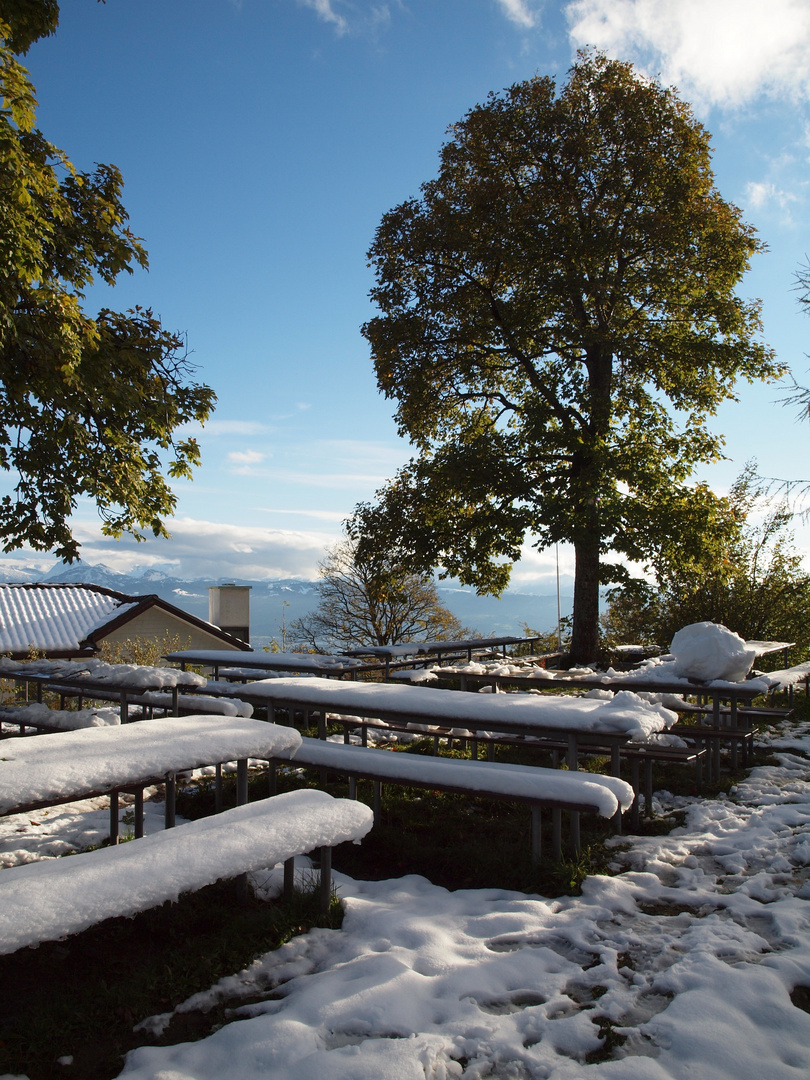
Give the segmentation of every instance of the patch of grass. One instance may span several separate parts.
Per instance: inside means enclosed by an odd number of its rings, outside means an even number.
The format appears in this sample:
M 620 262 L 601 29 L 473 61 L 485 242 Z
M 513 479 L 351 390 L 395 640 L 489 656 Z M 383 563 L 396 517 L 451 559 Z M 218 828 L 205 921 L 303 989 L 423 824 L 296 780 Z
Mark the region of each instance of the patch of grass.
M 259 955 L 277 947 L 314 925 L 339 926 L 343 916 L 341 906 L 335 902 L 327 919 L 319 914 L 317 895 L 299 896 L 289 905 L 250 900 L 237 906 L 234 882 L 221 882 L 129 919 L 110 919 L 61 943 L 48 943 L 0 958 L 0 982 L 6 989 L 0 1021 L 0 1073 L 25 1074 L 32 1080 L 63 1080 L 69 1071 L 56 1060 L 65 1054 L 74 1056 L 69 1074 L 84 1080 L 107 1080 L 120 1074 L 125 1052 L 140 1045 L 164 1045 L 207 1036 L 225 1021 L 224 1010 L 186 1016 L 157 1038 L 132 1029 L 146 1017 L 170 1011 L 196 992 L 206 990 L 222 976 L 242 969 Z
M 613 1022 L 607 1017 L 593 1017 L 593 1022 L 597 1024 L 599 1029 L 599 1036 L 603 1041 L 601 1047 L 586 1054 L 584 1059 L 586 1064 L 596 1064 L 610 1060 L 614 1057 L 615 1051 L 627 1041 L 627 1036 L 617 1030 Z

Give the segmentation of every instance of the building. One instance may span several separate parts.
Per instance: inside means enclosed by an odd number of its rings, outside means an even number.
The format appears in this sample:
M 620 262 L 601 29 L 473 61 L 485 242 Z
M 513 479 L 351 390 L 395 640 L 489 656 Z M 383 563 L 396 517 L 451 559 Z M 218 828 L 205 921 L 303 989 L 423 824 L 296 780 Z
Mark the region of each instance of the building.
M 104 643 L 116 644 L 136 638 L 152 640 L 181 639 L 179 648 L 248 650 L 250 646 L 235 636 L 174 606 L 156 595 L 131 596 L 98 585 L 78 583 L 0 583 L 0 654 L 23 660 L 34 652 L 49 658 L 79 658 L 95 655 Z

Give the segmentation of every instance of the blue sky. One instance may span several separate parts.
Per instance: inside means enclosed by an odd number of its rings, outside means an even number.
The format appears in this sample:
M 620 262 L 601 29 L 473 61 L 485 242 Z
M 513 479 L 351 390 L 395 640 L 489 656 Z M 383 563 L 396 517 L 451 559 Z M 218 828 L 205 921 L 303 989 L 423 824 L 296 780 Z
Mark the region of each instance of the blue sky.
M 86 560 L 124 569 L 151 564 L 185 576 L 312 577 L 325 548 L 339 536 L 340 522 L 407 459 L 410 449 L 395 435 L 392 404 L 379 396 L 361 324 L 372 314 L 365 254 L 381 216 L 433 176 L 447 127 L 488 94 L 536 73 L 564 77 L 578 46 L 592 44 L 676 85 L 714 135 L 717 183 L 724 196 L 742 207 L 769 247 L 743 283 L 742 294 L 763 298 L 766 339 L 801 380 L 809 380 L 810 325 L 793 292 L 795 270 L 808 256 L 808 160 L 810 156 L 810 6 L 806 0 L 581 0 L 567 4 L 505 0 L 106 0 L 64 0 L 58 35 L 33 46 L 25 61 L 38 91 L 40 128 L 81 168 L 111 161 L 123 171 L 130 224 L 149 249 L 151 269 L 120 282 L 111 295 L 92 290 L 87 307 L 150 305 L 169 328 L 185 332 L 200 377 L 220 398 L 214 418 L 199 435 L 204 459 L 193 483 L 178 483 L 179 506 L 169 543 L 103 540 L 92 505 L 80 506 L 75 522 Z M 810 477 L 810 429 L 779 404 L 784 389 L 743 386 L 740 403 L 723 406 L 714 427 L 726 435 L 729 460 L 700 474 L 722 491 L 752 455 L 767 476 Z M 553 591 L 553 553 L 528 552 L 514 573 L 516 586 Z M 53 561 L 21 552 L 24 563 Z

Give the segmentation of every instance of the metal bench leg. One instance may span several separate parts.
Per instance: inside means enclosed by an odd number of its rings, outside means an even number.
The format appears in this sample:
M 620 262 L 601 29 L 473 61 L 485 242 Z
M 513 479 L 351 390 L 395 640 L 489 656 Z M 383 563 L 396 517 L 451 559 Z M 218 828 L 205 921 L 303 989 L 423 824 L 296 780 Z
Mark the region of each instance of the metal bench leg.
M 218 763 L 215 767 L 215 812 L 218 813 L 222 811 L 223 807 L 222 769 L 221 763 Z
M 248 762 L 246 758 L 237 760 L 237 806 L 245 805 L 248 801 Z
M 176 787 L 175 772 L 166 773 L 165 782 L 165 828 L 167 829 L 175 827 L 175 807 Z
M 554 859 L 559 863 L 562 859 L 562 811 L 558 808 L 553 808 L 552 813 L 553 853 Z
M 652 766 L 653 764 L 651 760 L 645 760 L 645 817 L 650 820 L 653 816 L 652 805 L 653 786 L 652 779 Z
M 531 864 L 535 867 L 540 863 L 542 854 L 542 815 L 540 806 L 531 806 Z
M 621 768 L 620 767 L 620 749 L 617 743 L 611 747 L 611 776 L 620 777 Z M 622 831 L 622 812 L 620 806 L 616 812 L 612 820 L 614 830 L 617 835 L 621 835 Z
M 349 777 L 349 798 L 353 800 L 357 799 L 357 777 Z
M 373 783 L 373 815 L 376 822 L 381 812 L 381 782 L 376 779 Z
M 117 790 L 111 793 L 109 806 L 110 820 L 109 841 L 110 845 L 114 845 L 118 844 L 119 836 L 119 794 Z
M 248 899 L 248 885 L 247 874 L 243 873 L 236 877 L 235 881 L 236 891 L 236 901 L 239 906 L 246 906 Z
M 277 766 L 275 760 L 269 760 L 268 765 L 269 797 L 274 797 L 277 793 Z
M 284 861 L 283 899 L 285 903 L 291 903 L 294 895 L 294 885 L 295 875 L 294 875 L 295 861 L 294 856 Z
M 144 789 L 140 787 L 135 790 L 134 809 L 134 834 L 135 838 L 142 838 L 144 834 Z
M 329 913 L 331 903 L 332 885 L 332 851 L 331 847 L 320 847 L 320 907 L 321 913 L 325 915 Z
M 631 828 L 636 832 L 639 827 L 639 763 L 637 759 L 633 759 L 631 763 L 631 783 L 634 793 L 634 799 L 631 812 Z
M 580 811 L 571 811 L 569 825 L 569 842 L 571 851 L 574 856 L 578 857 L 581 849 L 580 828 Z

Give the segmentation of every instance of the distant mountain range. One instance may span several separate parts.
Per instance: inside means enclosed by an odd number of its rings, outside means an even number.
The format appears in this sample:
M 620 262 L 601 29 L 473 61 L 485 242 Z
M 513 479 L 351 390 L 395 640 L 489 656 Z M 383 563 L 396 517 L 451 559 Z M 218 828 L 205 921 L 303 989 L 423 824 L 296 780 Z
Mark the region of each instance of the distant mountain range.
M 132 595 L 154 594 L 201 619 L 208 619 L 208 586 L 228 583 L 251 586 L 250 609 L 251 643 L 257 647 L 265 646 L 273 637 L 280 642 L 283 626 L 289 627 L 295 619 L 305 616 L 318 605 L 317 582 L 300 579 L 253 580 L 228 578 L 187 580 L 174 577 L 154 568 L 136 568 L 129 574 L 120 573 L 102 564 L 91 565 L 79 562 L 69 565 L 59 563 L 46 573 L 39 569 L 0 559 L 0 582 L 79 582 L 95 584 Z M 539 595 L 507 590 L 501 598 L 477 596 L 472 589 L 445 586 L 438 582 L 437 587 L 442 602 L 469 629 L 486 636 L 522 635 L 524 624 L 541 632 L 551 631 L 556 625 L 557 613 L 556 595 Z M 561 597 L 562 616 L 571 615 L 572 597 Z

